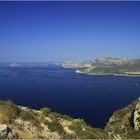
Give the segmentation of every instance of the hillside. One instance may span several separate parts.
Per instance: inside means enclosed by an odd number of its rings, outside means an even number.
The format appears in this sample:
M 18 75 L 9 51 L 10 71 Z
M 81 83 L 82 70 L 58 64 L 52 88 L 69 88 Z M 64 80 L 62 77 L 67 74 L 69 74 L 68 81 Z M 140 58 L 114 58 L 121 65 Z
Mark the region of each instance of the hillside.
M 94 128 L 85 123 L 84 120 L 80 119 L 74 119 L 66 115 L 62 115 L 55 112 L 53 112 L 48 108 L 43 108 L 39 110 L 34 110 L 27 107 L 18 106 L 13 103 L 10 101 L 0 101 L 0 138 L 16 138 L 20 139 L 24 138 L 28 139 L 39 138 L 49 138 L 57 139 L 66 138 L 73 139 L 71 138 L 78 139 L 92 139 L 121 138 L 140 138 L 140 100 L 138 99 L 126 107 L 115 112 L 113 114 L 106 126 L 105 129 Z
M 105 132 L 106 130 L 110 136 L 115 138 L 117 139 L 121 138 L 126 139 L 140 139 L 140 98 L 136 100 L 129 105 L 122 109 L 120 109 L 114 112 L 112 116 L 113 117 L 110 117 L 109 121 L 106 126 L 105 128 Z
M 63 67 L 68 68 L 76 68 L 76 73 L 90 74 L 95 75 L 129 75 L 136 76 L 140 75 L 140 59 L 132 59 L 118 58 L 104 57 L 92 61 L 86 62 L 82 62 L 78 63 L 74 62 L 73 63 L 65 62 L 63 65 Z M 75 65 L 72 65 L 76 63 L 76 67 L 73 66 Z
M 104 138 L 106 135 L 104 131 L 100 129 L 95 129 L 85 123 L 84 120 L 80 119 L 74 119 L 66 115 L 62 115 L 58 113 L 54 112 L 53 112 L 48 108 L 43 108 L 39 110 L 34 110 L 27 107 L 24 107 L 18 106 L 8 101 L 0 101 L 0 138 L 22 138 L 26 139 L 35 138 L 50 138 L 54 139 L 67 138 L 77 138 L 75 139 L 84 138 Z

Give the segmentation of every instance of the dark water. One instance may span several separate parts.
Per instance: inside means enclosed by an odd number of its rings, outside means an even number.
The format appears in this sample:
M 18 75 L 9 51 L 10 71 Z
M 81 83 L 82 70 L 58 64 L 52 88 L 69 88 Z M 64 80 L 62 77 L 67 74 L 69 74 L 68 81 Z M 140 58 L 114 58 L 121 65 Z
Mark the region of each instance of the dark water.
M 10 99 L 17 104 L 31 107 L 36 109 L 47 106 L 51 108 L 52 110 L 60 113 L 69 115 L 75 118 L 83 118 L 86 122 L 94 127 L 98 127 L 103 128 L 111 115 L 115 110 L 125 106 L 130 103 L 137 98 L 140 94 L 140 77 L 128 77 L 106 76 L 91 76 L 75 74 L 75 69 L 65 69 L 58 66 L 54 66 L 42 67 L 24 67 L 18 68 L 0 67 L 0 99 Z

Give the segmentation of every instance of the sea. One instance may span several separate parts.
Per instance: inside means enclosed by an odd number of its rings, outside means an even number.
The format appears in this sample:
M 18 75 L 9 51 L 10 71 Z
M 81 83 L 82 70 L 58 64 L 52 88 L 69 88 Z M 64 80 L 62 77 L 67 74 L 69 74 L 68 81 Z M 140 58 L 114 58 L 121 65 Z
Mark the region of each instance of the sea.
M 5 64 L 0 65 L 0 100 L 12 100 L 15 104 L 23 106 L 27 106 L 34 109 L 39 109 L 45 107 L 49 107 L 52 111 L 68 115 L 74 118 L 79 118 L 84 120 L 88 124 L 96 128 L 104 128 L 109 119 L 113 113 L 115 111 L 126 106 L 140 96 L 140 77 L 118 76 L 107 76 L 76 74 L 75 69 L 68 68 L 64 68 L 57 64 L 39 64 L 34 63 L 32 64 L 25 64 L 18 67 L 10 67 L 9 65 Z

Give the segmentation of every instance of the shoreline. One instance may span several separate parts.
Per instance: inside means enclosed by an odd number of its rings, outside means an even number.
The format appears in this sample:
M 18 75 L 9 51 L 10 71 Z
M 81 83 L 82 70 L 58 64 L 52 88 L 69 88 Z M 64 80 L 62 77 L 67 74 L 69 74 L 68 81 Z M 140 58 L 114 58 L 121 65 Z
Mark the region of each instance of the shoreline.
M 140 77 L 140 75 L 133 75 L 123 74 L 119 74 L 113 73 L 115 74 L 108 74 L 110 73 L 106 74 L 100 73 L 101 74 L 93 73 L 89 73 L 79 72 L 75 71 L 76 74 L 82 74 L 87 75 L 100 76 L 117 76 L 130 77 Z

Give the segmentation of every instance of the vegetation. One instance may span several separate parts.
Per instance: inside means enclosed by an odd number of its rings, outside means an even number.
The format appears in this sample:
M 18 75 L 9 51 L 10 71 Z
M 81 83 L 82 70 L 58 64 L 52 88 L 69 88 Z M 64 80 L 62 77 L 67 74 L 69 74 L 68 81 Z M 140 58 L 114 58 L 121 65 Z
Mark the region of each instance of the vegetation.
M 40 109 L 40 111 L 35 110 L 25 107 L 16 106 L 15 104 L 10 101 L 0 101 L 0 123 L 6 124 L 12 126 L 13 130 L 17 132 L 16 138 L 28 138 L 48 138 L 48 132 L 50 136 L 54 136 L 53 138 L 77 139 L 102 139 L 123 138 L 127 139 L 128 138 L 134 139 L 140 138 L 140 130 L 136 131 L 134 129 L 133 118 L 135 107 L 139 100 L 137 100 L 132 103 L 126 107 L 115 112 L 114 113 L 107 124 L 105 128 L 105 130 L 97 128 L 94 128 L 87 124 L 85 122 L 83 119 L 74 119 L 66 115 L 62 115 L 58 113 L 54 112 L 53 112 L 48 108 L 44 108 Z M 4 138 L 3 137 L 0 132 L 0 138 Z M 17 123 L 16 120 L 21 120 L 21 121 Z
M 0 101 L 0 123 L 7 123 L 5 124 L 10 123 L 12 123 L 12 120 L 18 117 L 20 113 L 21 110 L 19 110 L 21 109 L 9 100 L 6 101 Z
M 25 121 L 30 121 L 32 125 L 34 125 L 38 126 L 39 125 L 39 121 L 37 115 L 33 110 L 29 109 L 25 110 L 22 110 L 19 115 L 20 115 L 20 118 Z
M 52 109 L 46 107 L 41 109 L 40 110 L 45 117 L 46 115 L 46 117 L 50 114 L 51 110 Z
M 100 139 L 98 138 L 102 139 L 107 138 L 107 134 L 104 130 L 100 129 L 94 129 L 90 126 L 85 123 L 83 119 L 74 119 L 72 125 L 70 127 L 72 131 L 73 129 L 76 134 L 76 138 L 85 139 Z
M 107 124 L 105 128 L 106 131 L 111 133 L 113 135 L 118 135 L 123 138 L 128 139 L 126 138 L 133 139 L 137 137 L 139 137 L 140 138 L 138 134 L 134 129 L 133 118 L 135 108 L 138 101 L 139 100 L 135 100 L 135 101 L 126 107 L 122 109 L 120 109 L 114 112 L 112 116 Z
M 91 70 L 90 73 L 98 73 L 96 74 L 100 73 L 115 74 L 129 74 L 129 72 L 132 72 L 130 74 L 133 75 L 133 72 L 135 76 L 135 72 L 138 72 L 136 71 L 140 72 L 140 66 L 134 65 L 120 65 L 122 66 L 118 65 L 112 65 L 114 66 L 106 67 L 98 67 Z
M 57 118 L 55 119 L 54 119 L 50 122 L 48 124 L 48 128 L 52 131 L 50 132 L 54 132 L 57 131 L 60 135 L 64 133 L 65 132 L 62 126 Z

